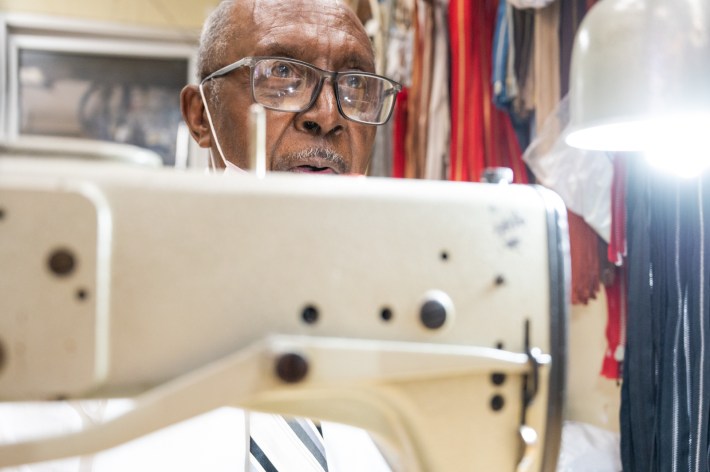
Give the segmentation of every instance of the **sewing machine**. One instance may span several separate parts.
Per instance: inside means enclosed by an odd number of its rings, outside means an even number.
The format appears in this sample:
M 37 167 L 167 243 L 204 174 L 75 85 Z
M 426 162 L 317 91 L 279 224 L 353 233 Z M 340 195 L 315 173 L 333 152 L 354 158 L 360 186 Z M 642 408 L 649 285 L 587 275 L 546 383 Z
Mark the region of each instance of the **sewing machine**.
M 369 430 L 382 444 L 402 454 L 406 471 L 554 471 L 560 440 L 565 383 L 568 264 L 566 214 L 558 197 L 540 187 L 528 186 L 269 174 L 265 177 L 212 175 L 68 160 L 16 159 L 0 158 L 0 401 L 132 397 L 136 408 L 115 419 L 78 433 L 0 446 L 0 467 L 96 452 L 224 405 L 342 422 Z

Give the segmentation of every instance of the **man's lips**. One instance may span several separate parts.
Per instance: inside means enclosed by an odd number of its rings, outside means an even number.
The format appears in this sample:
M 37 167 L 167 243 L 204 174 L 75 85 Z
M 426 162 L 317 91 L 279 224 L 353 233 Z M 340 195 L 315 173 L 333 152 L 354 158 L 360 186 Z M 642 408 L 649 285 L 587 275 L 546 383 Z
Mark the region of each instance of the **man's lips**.
M 289 172 L 298 173 L 304 173 L 325 174 L 338 174 L 335 170 L 329 167 L 324 167 L 305 165 L 301 165 L 289 169 Z

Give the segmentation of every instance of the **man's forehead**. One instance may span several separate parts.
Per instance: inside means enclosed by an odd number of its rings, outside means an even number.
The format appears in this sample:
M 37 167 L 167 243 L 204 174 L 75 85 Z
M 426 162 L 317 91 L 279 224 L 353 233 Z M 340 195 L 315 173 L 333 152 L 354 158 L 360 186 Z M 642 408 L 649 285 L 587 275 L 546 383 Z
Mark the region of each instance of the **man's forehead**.
M 290 0 L 286 2 L 282 0 L 246 0 L 246 3 L 254 4 L 255 10 L 262 10 L 266 11 L 275 8 L 277 9 L 285 7 L 289 5 L 297 5 L 342 6 L 346 6 L 348 3 L 341 0 Z
M 342 5 L 347 5 L 347 2 L 340 0 L 290 0 L 289 2 L 285 2 L 282 0 L 250 0 L 255 6 L 260 7 L 279 6 L 283 7 L 289 4 L 295 5 L 298 4 L 323 5 L 331 5 L 335 6 Z
M 333 45 L 342 40 L 354 46 L 339 50 L 339 56 L 342 62 L 353 62 L 352 66 L 370 66 L 372 62 L 372 46 L 358 18 L 346 3 L 340 0 L 238 0 L 235 16 L 243 35 L 238 48 L 240 55 L 287 55 L 300 58 L 300 54 L 286 54 L 287 52 L 301 50 L 317 54 L 316 43 L 328 44 L 331 40 Z M 251 48 L 258 44 L 257 51 Z
M 252 19 L 256 25 L 268 24 L 273 21 L 275 17 L 290 18 L 295 20 L 294 13 L 298 13 L 301 17 L 310 15 L 324 17 L 329 15 L 338 16 L 344 16 L 350 13 L 349 7 L 340 0 L 290 0 L 286 1 L 280 0 L 250 0 L 253 6 L 252 13 Z

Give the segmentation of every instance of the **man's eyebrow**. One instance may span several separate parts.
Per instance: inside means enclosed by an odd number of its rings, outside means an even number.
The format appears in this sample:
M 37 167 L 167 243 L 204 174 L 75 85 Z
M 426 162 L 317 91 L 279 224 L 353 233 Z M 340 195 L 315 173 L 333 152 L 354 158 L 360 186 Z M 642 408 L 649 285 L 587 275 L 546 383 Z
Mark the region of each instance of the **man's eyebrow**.
M 260 56 L 273 56 L 286 57 L 296 59 L 298 59 L 303 56 L 304 48 L 286 44 L 273 42 L 257 49 Z
M 359 69 L 366 70 L 373 69 L 374 71 L 374 59 L 356 54 L 350 54 L 343 62 L 344 68 Z
M 274 42 L 258 48 L 258 56 L 275 56 L 308 61 L 308 49 L 294 45 Z M 337 60 L 337 65 L 339 69 L 354 69 L 367 70 L 374 68 L 374 63 L 372 59 L 360 54 L 354 53 L 349 53 L 348 55 Z

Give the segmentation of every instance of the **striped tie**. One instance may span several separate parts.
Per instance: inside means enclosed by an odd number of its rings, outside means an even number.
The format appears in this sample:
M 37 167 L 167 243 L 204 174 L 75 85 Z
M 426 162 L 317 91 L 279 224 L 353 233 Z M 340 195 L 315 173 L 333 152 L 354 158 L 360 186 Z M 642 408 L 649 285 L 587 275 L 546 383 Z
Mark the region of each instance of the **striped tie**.
M 278 415 L 249 413 L 250 443 L 250 472 L 287 472 L 291 471 L 304 472 L 328 472 L 321 428 L 311 420 L 302 418 L 288 418 Z

